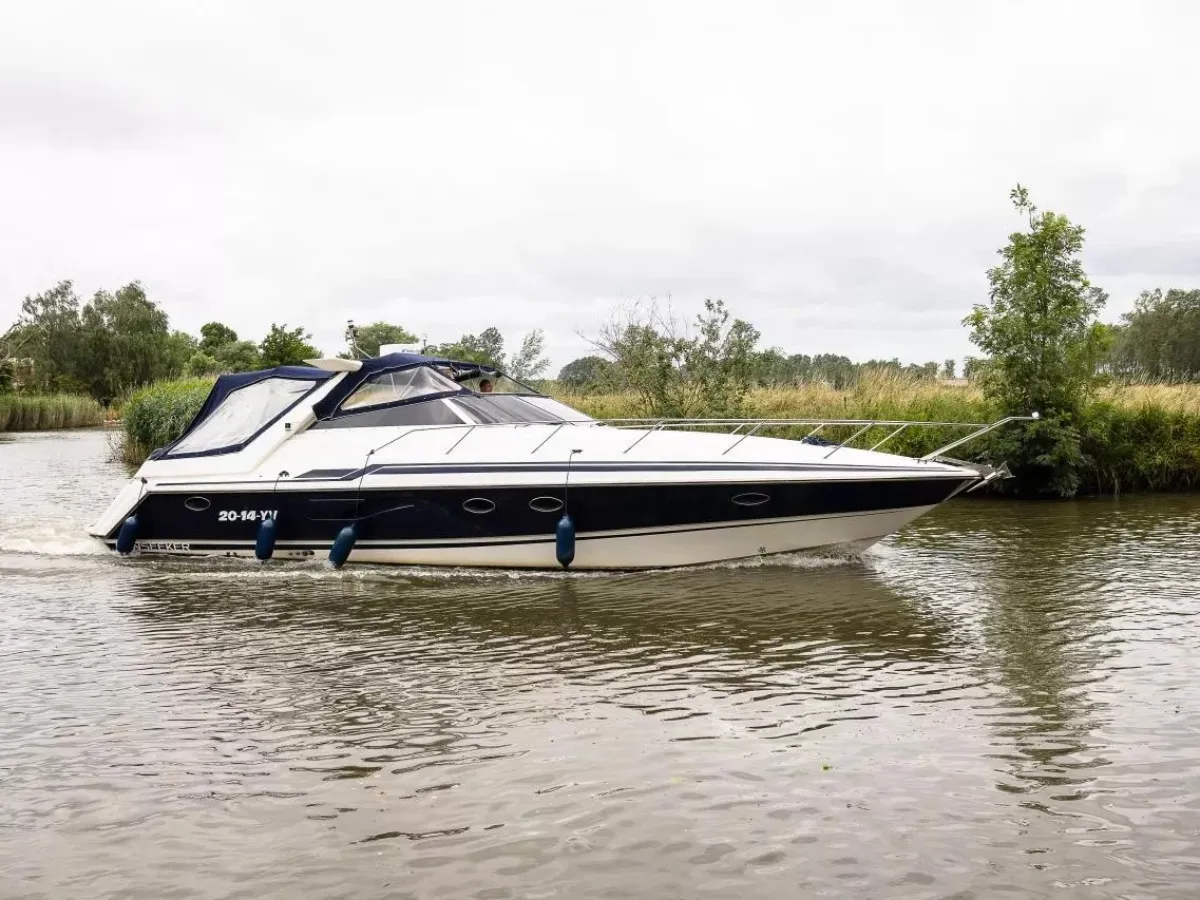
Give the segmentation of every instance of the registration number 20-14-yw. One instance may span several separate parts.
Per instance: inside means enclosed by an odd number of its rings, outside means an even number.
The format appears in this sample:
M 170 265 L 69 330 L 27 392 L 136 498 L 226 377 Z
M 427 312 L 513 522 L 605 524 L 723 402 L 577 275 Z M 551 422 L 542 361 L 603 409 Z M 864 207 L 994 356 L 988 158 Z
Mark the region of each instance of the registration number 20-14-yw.
M 218 522 L 245 521 L 256 521 L 277 518 L 277 510 L 220 510 L 218 513 Z

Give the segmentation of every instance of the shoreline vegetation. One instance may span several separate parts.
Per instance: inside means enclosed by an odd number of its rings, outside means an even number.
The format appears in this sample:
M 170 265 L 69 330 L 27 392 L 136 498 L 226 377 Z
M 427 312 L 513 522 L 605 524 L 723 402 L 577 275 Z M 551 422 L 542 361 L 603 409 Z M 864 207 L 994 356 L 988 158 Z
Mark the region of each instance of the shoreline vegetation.
M 1079 431 L 1084 455 L 1079 464 L 1079 495 L 1185 491 L 1200 488 L 1200 384 L 1159 384 L 1103 387 L 1084 408 Z M 743 417 L 791 419 L 819 418 L 872 419 L 987 423 L 1002 417 L 1002 411 L 978 386 L 923 380 L 901 373 L 868 371 L 847 389 L 818 384 L 749 389 L 743 401 Z M 171 443 L 183 430 L 203 403 L 213 380 L 196 378 L 159 383 L 135 393 L 123 406 L 122 439 L 117 455 L 130 466 L 140 465 L 152 449 Z M 635 418 L 646 414 L 634 393 L 579 393 L 546 384 L 548 394 L 594 418 Z M 882 449 L 917 457 L 963 434 L 966 429 L 908 429 Z M 954 452 L 962 460 L 995 464 L 1004 462 L 1005 436 L 993 432 Z M 802 437 L 809 428 L 761 429 L 763 436 Z M 884 427 L 861 435 L 855 446 L 868 447 L 893 429 Z M 825 429 L 821 436 L 844 441 L 855 429 Z
M 1020 223 L 986 273 L 988 289 L 961 321 L 980 356 L 921 363 L 882 358 L 857 362 L 837 353 L 800 354 L 765 344 L 753 323 L 734 316 L 723 299 L 706 299 L 696 316 L 682 319 L 653 300 L 619 307 L 587 337 L 593 353 L 570 362 L 549 379 L 541 329 L 533 329 L 513 349 L 495 326 L 448 343 L 428 344 L 399 323 L 348 324 L 342 358 L 376 357 L 385 343 L 413 346 L 427 355 L 492 365 L 597 418 L 839 419 L 989 423 L 1008 416 L 1040 416 L 995 430 L 953 451 L 962 460 L 1010 467 L 1012 478 L 993 481 L 986 492 L 1027 497 L 1068 498 L 1081 494 L 1200 489 L 1200 289 L 1146 290 L 1116 323 L 1100 320 L 1109 297 L 1083 270 L 1084 229 L 1061 214 L 1037 209 L 1024 186 L 1016 185 L 1009 198 Z M 133 465 L 174 439 L 191 420 L 217 373 L 261 370 L 323 356 L 304 327 L 273 324 L 259 341 L 247 340 L 224 322 L 206 322 L 197 336 L 171 329 L 168 314 L 135 282 L 84 301 L 66 280 L 44 293 L 25 298 L 18 321 L 0 336 L 0 430 L 99 424 L 107 415 L 123 418 L 116 454 Z M 959 428 L 905 429 L 883 449 L 918 457 L 964 434 Z M 759 435 L 799 438 L 811 428 L 761 427 Z M 883 425 L 859 435 L 855 446 L 870 447 L 886 435 Z M 819 437 L 844 442 L 856 428 L 825 427 Z
M 51 430 L 100 426 L 106 422 L 106 410 L 100 403 L 89 397 L 71 394 L 42 394 L 8 393 L 0 395 L 0 433 Z

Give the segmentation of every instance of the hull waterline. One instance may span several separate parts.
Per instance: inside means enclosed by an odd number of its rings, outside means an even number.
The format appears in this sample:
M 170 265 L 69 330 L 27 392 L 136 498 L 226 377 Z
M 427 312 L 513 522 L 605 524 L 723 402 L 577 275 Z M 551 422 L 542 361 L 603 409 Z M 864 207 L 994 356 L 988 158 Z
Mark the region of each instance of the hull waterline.
M 572 570 L 634 570 L 693 566 L 813 550 L 861 551 L 933 509 L 932 505 L 923 507 L 681 527 L 653 532 L 617 531 L 579 535 Z M 409 542 L 367 539 L 356 544 L 351 555 L 351 563 L 383 565 L 515 569 L 559 569 L 553 535 L 535 535 L 503 539 Z M 138 541 L 134 548 L 137 554 L 158 555 L 254 557 L 254 541 L 177 541 Z M 280 541 L 274 555 L 278 560 L 324 559 L 330 545 L 298 541 Z

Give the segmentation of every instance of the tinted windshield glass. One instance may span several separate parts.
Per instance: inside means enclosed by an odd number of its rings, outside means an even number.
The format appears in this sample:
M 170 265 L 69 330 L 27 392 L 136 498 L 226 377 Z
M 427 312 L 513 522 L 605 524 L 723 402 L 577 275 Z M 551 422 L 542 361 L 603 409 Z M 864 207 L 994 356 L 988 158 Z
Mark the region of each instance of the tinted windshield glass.
M 567 421 L 593 421 L 592 417 L 549 397 L 539 396 L 522 397 L 522 401 L 554 414 Z
M 400 426 L 436 426 L 461 424 L 464 420 L 443 400 L 431 400 L 431 401 L 385 407 L 374 407 L 350 414 L 336 417 L 316 423 L 313 429 Z
M 241 444 L 282 413 L 291 405 L 314 387 L 314 382 L 279 378 L 269 378 L 231 392 L 210 416 L 198 425 L 196 429 L 170 450 L 171 455 L 213 451 Z
M 516 395 L 530 395 L 538 393 L 531 388 L 516 381 L 502 373 L 481 371 L 477 370 L 473 371 L 468 370 L 457 374 L 454 379 L 462 386 L 478 393 L 490 393 Z
M 513 395 L 484 395 L 475 396 L 462 396 L 453 398 L 451 402 L 464 411 L 469 420 L 480 424 L 495 423 L 542 423 L 563 421 L 563 417 L 541 408 Z
M 427 366 L 418 366 L 397 371 L 385 372 L 370 377 L 341 404 L 341 411 L 354 410 L 436 394 L 461 390 L 459 386 Z

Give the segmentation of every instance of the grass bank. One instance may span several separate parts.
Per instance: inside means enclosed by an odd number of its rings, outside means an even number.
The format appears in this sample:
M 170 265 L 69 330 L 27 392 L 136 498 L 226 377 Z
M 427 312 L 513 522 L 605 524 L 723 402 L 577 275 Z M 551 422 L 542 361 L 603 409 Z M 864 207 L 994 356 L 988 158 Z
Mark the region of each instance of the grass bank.
M 49 430 L 102 425 L 105 420 L 105 410 L 97 401 L 85 396 L 64 394 L 58 395 L 39 395 L 19 393 L 0 394 L 0 432 Z
M 1200 490 L 1200 385 L 1141 385 L 1106 389 L 1088 407 L 1079 426 L 1084 456 L 1078 468 L 1084 493 Z M 1000 414 L 973 386 L 914 379 L 884 372 L 866 375 L 853 388 L 838 390 L 819 384 L 753 390 L 746 396 L 746 418 L 882 419 L 900 421 L 991 422 Z M 134 394 L 123 405 L 123 444 L 120 455 L 130 464 L 139 464 L 152 449 L 173 441 L 192 418 L 212 386 L 211 378 L 158 383 Z M 575 394 L 555 392 L 556 398 L 596 418 L 635 418 L 645 415 L 631 394 Z M 885 450 L 919 457 L 966 433 L 963 428 L 908 428 L 887 444 Z M 952 453 L 962 459 L 996 463 L 996 442 L 986 436 Z M 855 446 L 870 446 L 894 429 L 882 426 L 858 436 Z M 812 429 L 779 427 L 758 432 L 765 435 L 799 437 Z M 835 440 L 847 439 L 857 427 L 825 428 L 820 435 Z
M 1083 493 L 1110 494 L 1132 491 L 1182 491 L 1200 489 L 1200 384 L 1151 384 L 1107 387 L 1088 406 L 1078 424 L 1084 456 L 1078 467 Z M 1001 415 L 974 386 L 915 379 L 889 373 L 868 373 L 852 388 L 839 390 L 820 384 L 751 390 L 745 400 L 745 418 L 885 419 L 899 421 L 992 422 Z M 598 418 L 615 418 L 644 416 L 632 394 L 559 394 L 560 400 Z M 882 448 L 909 456 L 923 455 L 966 433 L 964 429 L 908 428 Z M 986 435 L 952 452 L 963 460 L 995 463 L 1003 461 L 997 447 L 999 435 Z M 888 434 L 890 428 L 877 428 L 860 435 L 854 446 L 868 447 Z M 847 439 L 857 428 L 825 428 L 820 435 L 837 440 Z M 798 437 L 810 429 L 762 429 L 759 434 Z

